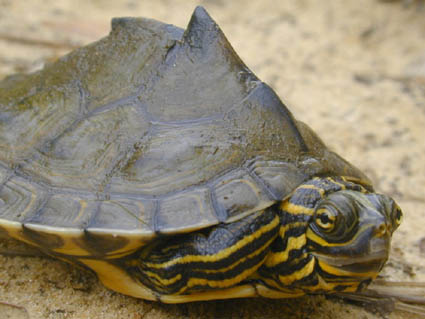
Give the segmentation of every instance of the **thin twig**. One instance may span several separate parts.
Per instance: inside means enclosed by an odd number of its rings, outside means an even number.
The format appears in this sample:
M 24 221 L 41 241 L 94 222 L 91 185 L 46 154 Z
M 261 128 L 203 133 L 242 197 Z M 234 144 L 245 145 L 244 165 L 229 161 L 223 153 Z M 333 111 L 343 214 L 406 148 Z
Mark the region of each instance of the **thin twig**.
M 29 314 L 26 308 L 22 306 L 17 305 L 6 302 L 4 302 L 0 301 L 0 305 L 2 305 L 8 307 L 14 308 L 24 313 L 26 318 L 29 318 Z
M 80 47 L 80 45 L 73 44 L 68 42 L 61 42 L 46 40 L 29 38 L 25 37 L 12 35 L 3 33 L 0 33 L 0 40 L 17 43 L 25 45 L 36 46 L 42 46 L 50 48 L 59 49 L 69 49 L 71 50 Z

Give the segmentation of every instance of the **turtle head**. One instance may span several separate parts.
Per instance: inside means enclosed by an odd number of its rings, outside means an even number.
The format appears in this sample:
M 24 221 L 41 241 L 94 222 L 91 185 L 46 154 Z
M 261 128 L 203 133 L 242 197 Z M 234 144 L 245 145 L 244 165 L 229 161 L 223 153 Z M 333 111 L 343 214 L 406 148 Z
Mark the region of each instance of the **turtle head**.
M 269 272 L 275 271 L 279 274 L 275 278 L 280 287 L 297 288 L 308 293 L 354 292 L 360 290 L 376 278 L 389 256 L 391 237 L 401 222 L 402 216 L 401 210 L 394 200 L 387 196 L 374 193 L 357 183 L 350 181 L 345 178 L 327 178 L 314 178 L 298 187 L 289 198 L 280 205 L 280 212 L 283 226 L 280 234 L 282 247 L 273 247 L 271 256 L 265 263 L 263 269 L 268 267 Z M 285 260 L 281 252 L 286 251 Z
M 389 255 L 391 238 L 392 234 L 399 225 L 402 218 L 402 212 L 394 200 L 387 196 L 373 193 L 364 193 L 352 190 L 342 190 L 330 194 L 319 202 L 310 221 L 306 232 L 307 244 L 307 249 L 316 260 L 318 274 L 321 278 L 325 287 L 330 283 L 336 283 L 353 282 L 352 290 L 360 289 L 376 278 L 387 260 Z

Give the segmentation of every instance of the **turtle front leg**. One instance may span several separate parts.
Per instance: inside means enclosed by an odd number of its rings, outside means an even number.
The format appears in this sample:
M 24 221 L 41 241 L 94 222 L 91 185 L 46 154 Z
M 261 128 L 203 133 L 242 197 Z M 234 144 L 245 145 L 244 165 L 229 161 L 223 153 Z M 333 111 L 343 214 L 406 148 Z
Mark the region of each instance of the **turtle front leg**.
M 223 224 L 194 233 L 167 238 L 155 246 L 145 248 L 137 260 L 133 260 L 127 271 L 144 285 L 161 296 L 166 295 L 183 295 L 195 297 L 216 290 L 230 290 L 256 272 L 264 261 L 269 251 L 269 247 L 278 235 L 280 220 L 277 214 L 271 209 L 267 209 L 246 217 L 242 220 L 227 224 Z M 237 289 L 236 294 L 242 292 Z M 215 295 L 215 299 L 221 298 Z

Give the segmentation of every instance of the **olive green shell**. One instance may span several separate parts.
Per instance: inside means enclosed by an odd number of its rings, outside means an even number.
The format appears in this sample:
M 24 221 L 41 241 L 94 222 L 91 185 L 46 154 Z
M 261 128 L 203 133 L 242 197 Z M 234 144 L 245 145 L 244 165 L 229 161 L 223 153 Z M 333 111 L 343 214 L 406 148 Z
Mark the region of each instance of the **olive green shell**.
M 177 27 L 152 20 L 139 18 L 121 18 L 112 20 L 112 33 L 99 41 L 70 53 L 42 70 L 33 74 L 11 76 L 0 82 L 0 229 L 15 237 L 43 246 L 60 247 L 60 234 L 77 238 L 97 234 L 108 236 L 112 244 L 129 237 L 143 245 L 158 233 L 169 234 L 188 232 L 224 222 L 231 222 L 283 199 L 299 184 L 315 175 L 347 175 L 367 181 L 362 173 L 327 148 L 317 136 L 303 123 L 295 120 L 270 87 L 260 81 L 241 61 L 217 25 L 202 8 L 197 8 L 185 32 Z M 55 241 L 47 234 L 55 234 Z

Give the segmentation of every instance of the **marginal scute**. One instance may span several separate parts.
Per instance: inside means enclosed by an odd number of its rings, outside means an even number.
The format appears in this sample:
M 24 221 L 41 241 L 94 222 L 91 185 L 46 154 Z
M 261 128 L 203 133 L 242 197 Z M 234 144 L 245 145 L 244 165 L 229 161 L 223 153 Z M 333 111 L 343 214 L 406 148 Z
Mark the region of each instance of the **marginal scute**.
M 90 231 L 95 228 L 102 229 L 105 231 L 109 230 L 112 232 L 119 230 L 125 232 L 137 231 L 141 236 L 143 233 L 148 234 L 154 232 L 153 225 L 153 217 L 155 210 L 155 203 L 153 200 L 125 199 L 115 199 L 101 201 L 98 213 L 90 220 L 90 224 L 87 229 Z M 120 224 L 116 224 L 118 220 Z
M 26 219 L 27 224 L 28 223 L 43 225 L 48 225 L 52 227 L 64 227 L 78 229 L 83 229 L 89 222 L 92 217 L 97 211 L 98 203 L 93 200 L 89 200 L 76 196 L 60 194 L 56 194 L 49 197 L 47 201 L 35 216 Z
M 270 190 L 273 195 L 273 200 L 281 200 L 293 191 L 294 185 L 299 185 L 309 177 L 301 171 L 297 166 L 292 163 L 276 161 L 253 160 L 248 167 L 251 171 L 263 181 Z
M 226 221 L 230 222 L 243 217 L 250 213 L 260 210 L 262 208 L 270 206 L 273 201 L 258 184 L 245 170 L 242 169 L 231 172 L 225 175 L 214 187 L 214 193 L 216 200 L 217 209 L 225 212 L 226 216 Z
M 88 229 L 81 238 L 76 239 L 76 242 L 82 247 L 83 247 L 94 256 L 100 257 L 100 258 L 106 255 L 111 254 L 127 246 L 130 240 L 124 236 L 116 235 L 112 233 L 104 233 L 90 232 Z
M 179 193 L 163 200 L 159 203 L 159 207 L 155 217 L 156 217 L 155 230 L 161 233 L 171 234 L 172 233 L 187 232 L 217 224 L 218 220 L 214 214 L 208 188 L 200 188 L 192 191 Z

